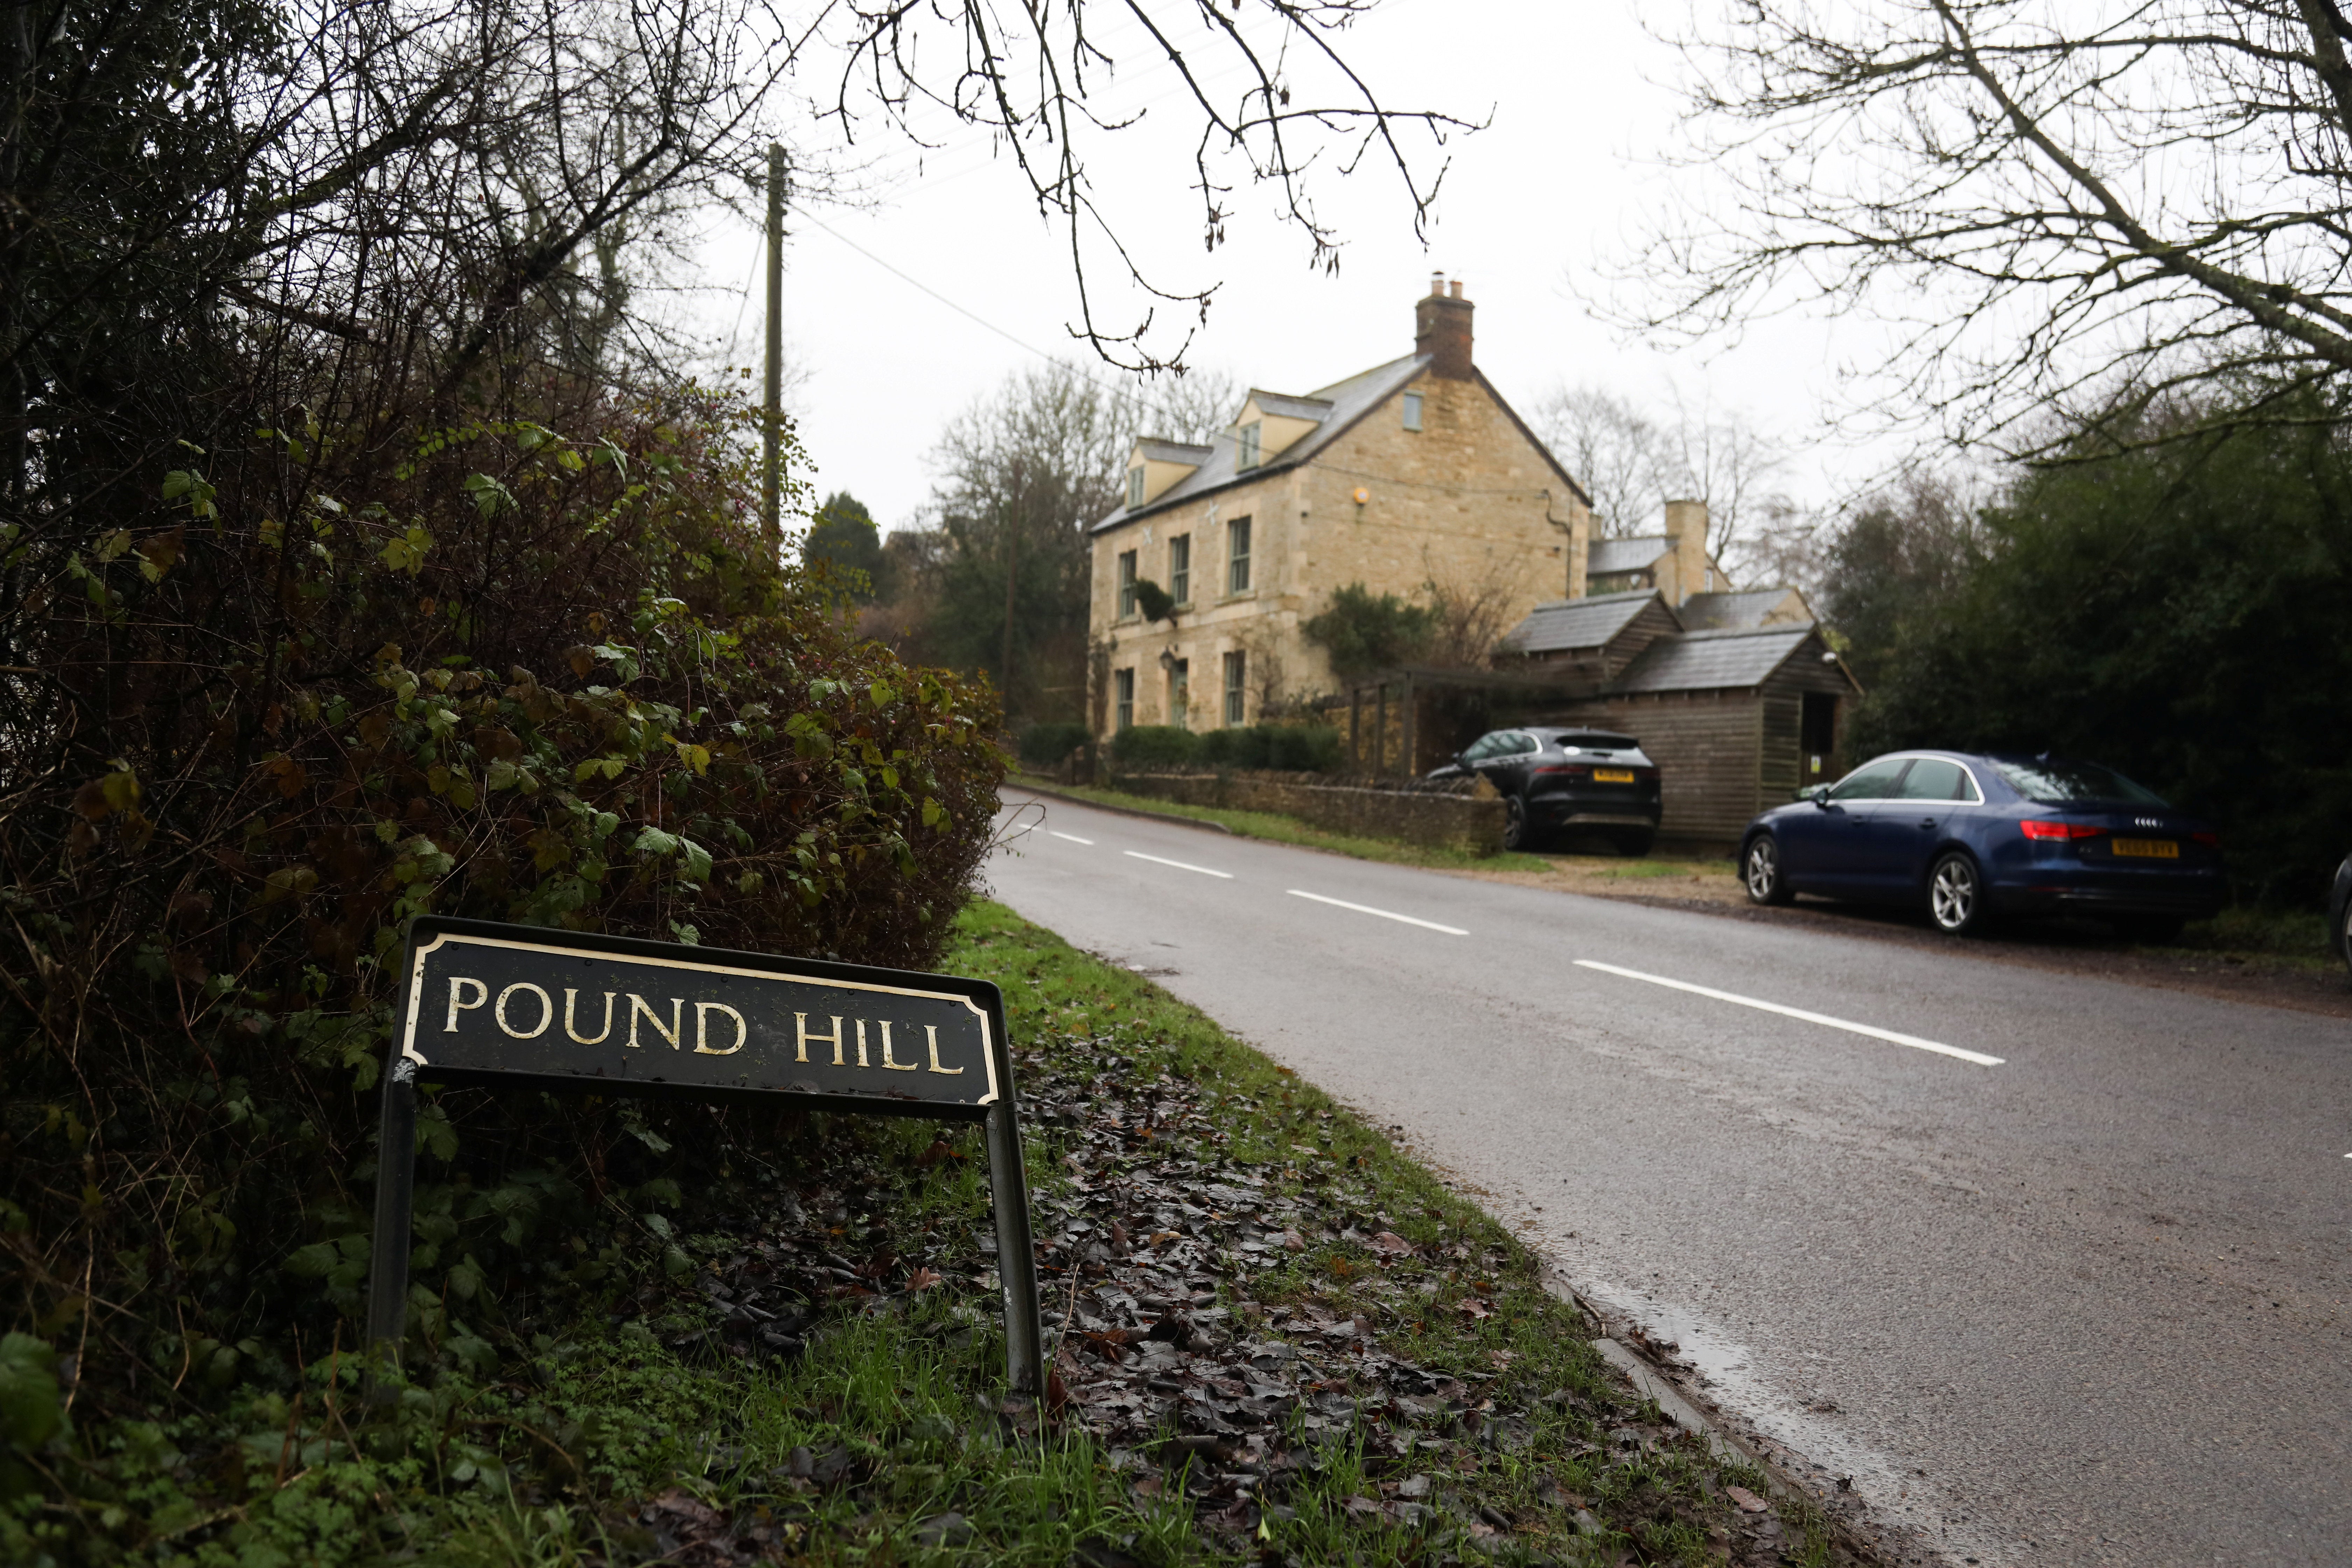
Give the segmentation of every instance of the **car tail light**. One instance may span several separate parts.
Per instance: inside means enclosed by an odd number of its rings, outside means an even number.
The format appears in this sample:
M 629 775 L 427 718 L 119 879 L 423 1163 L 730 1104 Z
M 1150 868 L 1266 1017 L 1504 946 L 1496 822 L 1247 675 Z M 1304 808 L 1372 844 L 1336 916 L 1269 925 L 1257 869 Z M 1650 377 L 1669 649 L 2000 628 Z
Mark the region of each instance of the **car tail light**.
M 2195 832 L 2189 835 L 2193 841 L 2207 847 L 2218 848 L 2219 839 L 2218 832 Z
M 1591 769 L 1582 765 L 1568 765 L 1555 764 L 1538 767 L 1532 771 L 1534 775 L 1564 775 L 1575 777 L 1586 776 Z
M 2023 836 L 2032 840 L 2064 840 L 2086 838 L 2098 836 L 2105 830 L 2096 826 L 2050 820 L 2030 819 L 2020 823 Z

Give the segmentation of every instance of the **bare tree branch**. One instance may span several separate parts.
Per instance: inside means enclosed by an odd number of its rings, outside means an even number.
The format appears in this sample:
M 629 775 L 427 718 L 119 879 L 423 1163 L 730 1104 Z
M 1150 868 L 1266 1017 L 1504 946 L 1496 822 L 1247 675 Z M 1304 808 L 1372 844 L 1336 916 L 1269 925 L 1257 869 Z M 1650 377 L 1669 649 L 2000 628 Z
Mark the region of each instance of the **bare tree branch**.
M 908 113 L 918 103 L 944 110 L 961 124 L 991 132 L 1026 181 L 1037 207 L 1062 226 L 1079 298 L 1072 335 L 1114 363 L 1138 370 L 1177 368 L 1216 289 L 1160 284 L 1147 270 L 1097 201 L 1088 167 L 1102 137 L 1130 128 L 1140 115 L 1108 119 L 1094 106 L 1094 88 L 1117 69 L 1167 65 L 1202 129 L 1192 157 L 1205 247 L 1220 246 L 1232 215 L 1224 201 L 1237 182 L 1274 189 L 1283 217 L 1307 236 L 1310 264 L 1336 269 L 1341 239 L 1315 212 L 1307 176 L 1327 147 L 1343 153 L 1333 172 L 1351 174 L 1375 151 L 1402 186 L 1417 234 L 1423 234 L 1445 170 L 1423 179 L 1405 142 L 1416 132 L 1441 147 L 1447 133 L 1478 127 L 1436 109 L 1391 110 L 1337 48 L 1336 34 L 1370 11 L 1377 0 L 1251 0 L 1247 20 L 1239 0 L 1118 0 L 1112 12 L 1132 21 L 1142 42 L 1123 51 L 1089 26 L 1089 0 L 1024 0 L 996 7 L 979 0 L 842 0 L 837 9 L 854 19 L 827 115 L 853 138 L 862 109 L 875 108 L 918 142 Z M 1101 321 L 1089 246 L 1101 246 L 1118 271 L 1154 306 L 1186 306 L 1196 321 L 1171 349 L 1156 346 L 1154 308 L 1124 331 Z M 1188 16 L 1209 35 L 1213 63 L 1241 71 L 1238 92 L 1220 94 L 1214 77 L 1175 36 L 1176 22 Z M 956 64 L 935 70 L 922 61 L 924 39 L 944 32 L 961 45 Z M 1288 58 L 1294 46 L 1307 59 L 1328 100 L 1294 102 L 1297 79 L 1308 73 Z
M 2034 416 L 2050 407 L 2127 410 L 2189 380 L 2257 377 L 2332 386 L 2352 364 L 2352 75 L 2343 19 L 2330 0 L 2142 0 L 2105 15 L 1996 0 L 1875 0 L 1828 13 L 1792 0 L 1741 0 L 1730 32 L 1682 45 L 1696 72 L 1687 122 L 1698 137 L 1685 159 L 1703 178 L 1729 180 L 1733 200 L 1692 208 L 1658 231 L 1627 283 L 1682 280 L 1666 302 L 1618 306 L 1620 318 L 1681 338 L 1733 333 L 1759 314 L 1815 306 L 1888 326 L 1866 400 L 1940 416 L 1952 434 L 2032 459 L 2055 455 Z

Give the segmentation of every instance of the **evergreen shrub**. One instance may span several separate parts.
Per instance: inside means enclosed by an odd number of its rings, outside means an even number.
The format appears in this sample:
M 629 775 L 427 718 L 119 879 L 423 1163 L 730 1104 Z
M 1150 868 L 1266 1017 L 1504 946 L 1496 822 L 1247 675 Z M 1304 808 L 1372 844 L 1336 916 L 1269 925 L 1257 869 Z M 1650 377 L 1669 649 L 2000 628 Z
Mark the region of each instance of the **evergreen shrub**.
M 1057 765 L 1074 751 L 1088 742 L 1092 733 L 1087 725 L 1077 722 L 1040 722 L 1028 727 L 1019 737 L 1018 752 L 1022 763 L 1035 769 L 1048 769 Z
M 1136 726 L 1114 739 L 1111 754 L 1119 766 L 1129 769 L 1198 764 L 1226 768 L 1332 773 L 1339 766 L 1342 742 L 1339 731 L 1329 726 L 1263 724 L 1193 732 L 1168 726 Z
M 1115 763 L 1121 768 L 1135 770 L 1190 763 L 1198 757 L 1202 738 L 1181 727 L 1162 725 L 1139 725 L 1118 731 L 1112 740 L 1111 753 Z

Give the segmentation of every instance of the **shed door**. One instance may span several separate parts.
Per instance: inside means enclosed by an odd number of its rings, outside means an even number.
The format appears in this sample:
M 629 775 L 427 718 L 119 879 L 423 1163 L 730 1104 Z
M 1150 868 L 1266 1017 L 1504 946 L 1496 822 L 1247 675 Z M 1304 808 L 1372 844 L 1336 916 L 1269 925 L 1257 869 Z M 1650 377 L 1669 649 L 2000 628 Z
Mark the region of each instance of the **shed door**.
M 1833 781 L 1838 774 L 1833 759 L 1837 742 L 1839 696 L 1833 693 L 1808 691 L 1801 694 L 1799 770 L 1801 787 L 1809 789 L 1817 784 Z

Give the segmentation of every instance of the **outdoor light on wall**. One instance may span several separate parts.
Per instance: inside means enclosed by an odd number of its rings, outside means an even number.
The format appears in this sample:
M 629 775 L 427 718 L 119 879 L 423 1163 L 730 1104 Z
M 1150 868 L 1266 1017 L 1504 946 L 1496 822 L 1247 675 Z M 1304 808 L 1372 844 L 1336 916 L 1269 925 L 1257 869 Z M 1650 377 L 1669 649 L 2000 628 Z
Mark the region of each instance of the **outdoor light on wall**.
M 1360 487 L 1353 492 L 1353 500 L 1360 509 L 1369 503 L 1370 493 L 1367 487 Z
M 1159 656 L 1159 663 L 1164 671 L 1171 671 L 1176 661 L 1173 647 L 1161 650 Z

